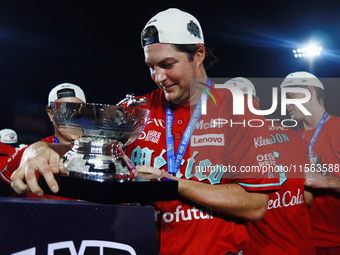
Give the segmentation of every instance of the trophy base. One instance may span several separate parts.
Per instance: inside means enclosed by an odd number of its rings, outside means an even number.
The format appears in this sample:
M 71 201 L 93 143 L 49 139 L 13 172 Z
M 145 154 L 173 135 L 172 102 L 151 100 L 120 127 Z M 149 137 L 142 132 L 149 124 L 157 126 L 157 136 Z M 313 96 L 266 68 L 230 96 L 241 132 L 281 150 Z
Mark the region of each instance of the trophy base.
M 43 177 L 39 178 L 38 184 L 43 190 L 45 194 L 53 195 L 63 197 L 82 200 L 99 203 L 107 204 L 130 203 L 147 203 L 159 201 L 171 201 L 177 199 L 178 181 L 147 181 L 103 182 L 79 178 L 74 178 L 69 176 L 55 175 L 57 181 L 59 186 L 59 191 L 56 193 L 51 192 Z
M 116 182 L 131 181 L 135 179 L 131 166 L 130 169 L 124 159 L 127 158 L 126 155 L 116 151 L 115 154 L 110 155 L 109 153 L 104 154 L 100 153 L 79 153 L 80 149 L 74 149 L 69 151 L 63 156 L 64 162 L 62 167 L 69 172 L 69 177 L 79 178 L 96 181 L 103 182 Z M 90 151 L 91 147 L 85 147 Z M 81 143 L 78 140 L 77 144 Z M 100 151 L 104 150 L 101 147 Z M 81 149 L 85 150 L 84 148 Z
M 101 182 L 128 182 L 133 181 L 136 179 L 130 174 L 114 174 L 98 172 L 90 172 L 84 173 L 82 172 L 68 171 L 69 175 L 68 177 L 71 178 L 77 178 L 94 181 Z

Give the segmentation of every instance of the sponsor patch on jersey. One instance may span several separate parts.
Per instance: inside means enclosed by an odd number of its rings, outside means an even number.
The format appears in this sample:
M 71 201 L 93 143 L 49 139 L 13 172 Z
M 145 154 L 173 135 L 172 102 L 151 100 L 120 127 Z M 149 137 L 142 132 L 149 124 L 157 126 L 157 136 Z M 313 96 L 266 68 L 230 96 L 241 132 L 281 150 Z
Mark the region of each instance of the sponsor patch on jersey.
M 254 138 L 254 142 L 255 148 L 261 147 L 262 146 L 271 145 L 272 143 L 272 142 L 271 138 L 263 138 L 261 135 L 260 137 Z
M 206 134 L 204 135 L 192 135 L 191 140 L 191 147 L 206 146 L 208 145 L 213 146 L 224 146 L 225 144 L 224 138 L 224 134 Z
M 158 144 L 159 140 L 161 136 L 161 132 L 158 132 L 154 130 L 149 130 L 147 136 L 146 135 L 145 141 L 151 141 L 157 144 Z

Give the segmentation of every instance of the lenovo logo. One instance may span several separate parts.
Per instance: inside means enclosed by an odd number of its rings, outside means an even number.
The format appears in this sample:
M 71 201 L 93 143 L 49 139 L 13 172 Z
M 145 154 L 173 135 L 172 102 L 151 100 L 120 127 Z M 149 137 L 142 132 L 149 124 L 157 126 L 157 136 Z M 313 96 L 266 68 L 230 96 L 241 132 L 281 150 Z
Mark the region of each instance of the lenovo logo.
M 204 135 L 192 135 L 191 140 L 191 146 L 193 147 L 210 145 L 213 146 L 224 146 L 225 144 L 224 138 L 224 134 L 206 134 Z

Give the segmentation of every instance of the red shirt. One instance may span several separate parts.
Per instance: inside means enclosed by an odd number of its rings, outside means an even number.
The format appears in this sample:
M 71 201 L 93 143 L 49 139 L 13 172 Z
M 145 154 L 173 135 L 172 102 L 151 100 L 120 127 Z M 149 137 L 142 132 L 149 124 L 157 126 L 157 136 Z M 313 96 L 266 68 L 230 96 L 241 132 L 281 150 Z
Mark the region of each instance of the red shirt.
M 314 244 L 317 249 L 326 248 L 331 248 L 340 247 L 340 219 L 339 215 L 340 209 L 340 193 L 326 189 L 314 189 L 313 192 L 314 198 L 313 203 L 309 210 L 312 229 L 314 240 Z M 324 124 L 315 142 L 312 150 L 314 155 L 317 160 L 317 164 L 321 164 L 327 168 L 327 175 L 331 177 L 339 177 L 340 175 L 339 171 L 340 157 L 340 118 L 331 116 Z M 305 139 L 310 143 L 314 133 L 315 129 L 305 131 L 304 127 L 299 132 L 301 135 L 305 132 Z
M 211 185 L 238 183 L 248 191 L 271 191 L 281 189 L 278 178 L 268 178 L 267 174 L 255 174 L 240 172 L 241 167 L 250 166 L 268 165 L 275 164 L 271 145 L 259 147 L 255 146 L 254 139 L 261 137 L 269 139 L 269 131 L 267 127 L 259 128 L 250 128 L 247 121 L 251 118 L 259 120 L 260 116 L 255 116 L 246 110 L 245 115 L 232 115 L 232 96 L 228 89 L 217 89 L 219 95 L 222 99 L 222 105 L 216 106 L 210 97 L 207 103 L 207 115 L 201 115 L 189 141 L 189 145 L 185 152 L 177 177 L 205 183 Z M 176 201 L 154 203 L 155 215 L 160 246 L 160 254 L 218 254 L 235 253 L 248 247 L 249 238 L 243 220 L 221 214 L 184 199 L 180 199 Z M 127 149 L 127 154 L 136 165 L 149 165 L 167 171 L 166 114 L 166 102 L 162 90 L 155 90 L 147 96 L 149 104 L 142 107 L 152 110 L 150 118 L 145 128 L 141 134 Z M 173 110 L 174 120 L 172 128 L 172 133 L 174 137 L 174 152 L 176 153 L 186 128 L 189 122 L 193 108 L 189 106 L 175 106 Z M 223 175 L 223 171 L 204 171 L 207 166 L 224 167 L 231 167 L 237 171 Z M 227 124 L 213 125 L 213 121 L 218 118 L 228 120 Z
M 304 196 L 304 182 L 303 175 L 304 165 L 309 163 L 308 156 L 308 144 L 294 131 L 275 122 L 273 127 L 269 127 L 271 133 L 272 143 L 277 166 L 281 165 L 285 167 L 285 173 L 288 179 L 282 186 L 281 190 L 269 194 L 269 203 L 267 212 L 261 221 L 248 223 L 247 227 L 250 237 L 250 247 L 244 251 L 244 255 L 257 254 L 287 254 L 306 255 L 315 254 L 315 250 L 314 246 L 307 205 Z

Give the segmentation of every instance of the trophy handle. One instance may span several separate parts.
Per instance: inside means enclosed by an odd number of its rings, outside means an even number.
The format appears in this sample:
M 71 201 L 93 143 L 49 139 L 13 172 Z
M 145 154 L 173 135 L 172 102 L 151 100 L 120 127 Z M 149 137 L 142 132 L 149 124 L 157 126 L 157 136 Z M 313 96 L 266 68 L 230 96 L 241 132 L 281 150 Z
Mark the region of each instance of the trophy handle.
M 142 106 L 143 105 L 148 104 L 148 102 L 146 98 L 145 97 L 140 99 L 136 99 L 133 93 L 129 93 L 131 94 L 127 94 L 125 98 L 115 105 L 118 106 L 119 106 L 125 103 L 127 103 L 127 106 L 130 107 Z
M 128 156 L 123 152 L 125 151 L 123 151 L 121 146 L 119 146 L 118 151 L 121 155 L 123 160 L 126 164 L 130 170 L 132 174 L 132 181 L 135 181 L 137 177 L 137 170 L 135 166 Z

